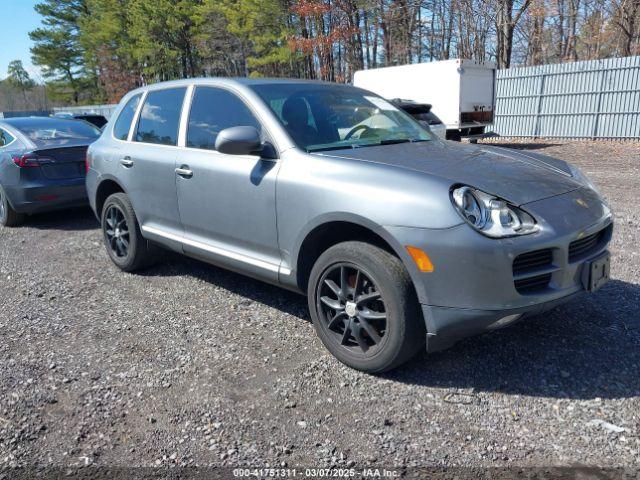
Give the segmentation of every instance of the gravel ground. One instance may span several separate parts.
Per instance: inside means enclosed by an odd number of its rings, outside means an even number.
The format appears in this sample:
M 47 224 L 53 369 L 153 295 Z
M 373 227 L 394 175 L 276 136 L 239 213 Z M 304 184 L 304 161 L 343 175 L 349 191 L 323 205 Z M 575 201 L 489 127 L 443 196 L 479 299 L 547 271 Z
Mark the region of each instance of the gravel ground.
M 0 466 L 165 466 L 170 465 L 327 467 L 414 466 L 540 466 L 555 465 L 640 466 L 640 228 L 637 210 L 640 181 L 640 144 L 540 142 L 505 146 L 530 149 L 564 158 L 581 166 L 611 202 L 617 220 L 612 247 L 614 280 L 595 295 L 507 329 L 467 340 L 442 353 L 420 356 L 402 369 L 380 377 L 358 373 L 339 364 L 325 350 L 313 332 L 303 297 L 196 261 L 168 254 L 163 263 L 139 275 L 119 273 L 106 256 L 96 221 L 87 209 L 32 217 L 24 227 L 0 230 Z

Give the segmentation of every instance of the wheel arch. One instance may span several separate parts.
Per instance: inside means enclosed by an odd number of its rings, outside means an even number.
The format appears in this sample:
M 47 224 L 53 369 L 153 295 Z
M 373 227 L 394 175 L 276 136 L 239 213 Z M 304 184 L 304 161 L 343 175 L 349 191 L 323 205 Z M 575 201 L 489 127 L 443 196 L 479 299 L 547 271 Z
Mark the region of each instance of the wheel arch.
M 417 269 L 405 248 L 383 227 L 363 217 L 350 214 L 337 214 L 325 214 L 309 223 L 300 236 L 292 255 L 292 264 L 295 269 L 295 279 L 297 286 L 302 292 L 306 292 L 311 269 L 321 254 L 332 246 L 345 241 L 362 241 L 373 244 L 389 252 L 397 257 L 402 261 L 410 276 L 420 302 L 425 304 L 424 291 L 420 286 Z
M 114 177 L 106 177 L 101 180 L 96 189 L 95 200 L 95 207 L 96 215 L 101 218 L 103 206 L 107 198 L 112 194 L 121 192 L 126 194 L 125 190 L 119 182 Z

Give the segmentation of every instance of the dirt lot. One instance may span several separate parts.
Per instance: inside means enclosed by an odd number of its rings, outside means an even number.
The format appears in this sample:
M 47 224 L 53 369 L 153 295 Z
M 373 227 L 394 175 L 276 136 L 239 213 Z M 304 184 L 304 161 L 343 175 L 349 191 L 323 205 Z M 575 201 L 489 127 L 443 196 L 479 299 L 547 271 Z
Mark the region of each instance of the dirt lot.
M 614 280 L 598 293 L 539 318 L 487 335 L 466 340 L 444 353 L 420 356 L 407 366 L 382 378 L 361 374 L 342 366 L 325 351 L 310 325 L 303 297 L 188 259 L 168 254 L 163 263 L 140 275 L 122 274 L 108 260 L 95 219 L 87 209 L 32 217 L 24 227 L 0 231 L 0 466 L 66 465 L 153 466 L 157 465 L 330 466 L 502 466 L 587 465 L 640 467 L 640 215 L 637 211 L 640 185 L 640 144 L 539 142 L 506 146 L 532 149 L 576 162 L 595 182 L 612 204 L 616 225 L 612 247 Z

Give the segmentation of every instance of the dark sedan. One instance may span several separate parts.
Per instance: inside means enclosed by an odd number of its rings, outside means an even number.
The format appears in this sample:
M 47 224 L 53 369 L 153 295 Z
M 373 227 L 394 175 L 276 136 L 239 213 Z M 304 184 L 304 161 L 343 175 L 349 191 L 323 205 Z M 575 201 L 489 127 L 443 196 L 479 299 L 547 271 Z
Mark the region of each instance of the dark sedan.
M 84 182 L 86 172 L 85 159 L 87 147 L 100 136 L 100 130 L 83 121 L 56 118 L 38 117 L 0 119 L 0 225 L 11 226 L 20 224 L 26 214 L 37 213 L 87 204 L 87 198 Z

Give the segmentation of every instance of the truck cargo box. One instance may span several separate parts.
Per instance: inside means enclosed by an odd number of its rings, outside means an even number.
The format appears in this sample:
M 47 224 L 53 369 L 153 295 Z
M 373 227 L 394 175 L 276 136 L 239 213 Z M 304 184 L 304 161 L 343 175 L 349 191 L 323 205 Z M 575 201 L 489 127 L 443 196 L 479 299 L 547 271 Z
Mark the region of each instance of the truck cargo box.
M 454 130 L 469 133 L 483 131 L 485 127 L 493 122 L 495 99 L 495 65 L 489 62 L 481 63 L 470 60 L 454 59 L 450 60 L 357 71 L 354 76 L 354 85 L 373 92 L 387 99 L 400 98 L 433 105 L 432 110 L 442 121 L 448 130 Z

